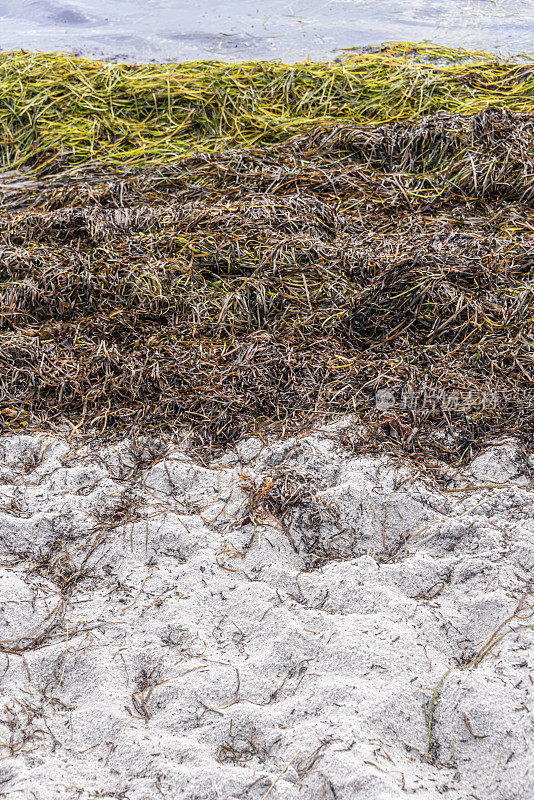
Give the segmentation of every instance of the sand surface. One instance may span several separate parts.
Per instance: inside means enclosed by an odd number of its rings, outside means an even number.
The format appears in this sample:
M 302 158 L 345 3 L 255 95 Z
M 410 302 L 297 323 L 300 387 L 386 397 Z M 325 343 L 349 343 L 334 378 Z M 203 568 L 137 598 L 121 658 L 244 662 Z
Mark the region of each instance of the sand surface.
M 495 443 L 460 473 L 449 472 L 437 480 L 386 458 L 355 455 L 358 432 L 348 420 L 297 438 L 267 443 L 250 438 L 213 464 L 202 465 L 182 446 L 127 441 L 107 447 L 42 435 L 16 435 L 0 438 L 0 608 L 1 612 L 0 797 L 37 799 L 216 800 L 231 798 L 286 800 L 395 800 L 403 797 L 520 800 L 534 797 L 533 721 L 534 670 L 531 585 L 534 562 L 534 461 L 510 442 Z

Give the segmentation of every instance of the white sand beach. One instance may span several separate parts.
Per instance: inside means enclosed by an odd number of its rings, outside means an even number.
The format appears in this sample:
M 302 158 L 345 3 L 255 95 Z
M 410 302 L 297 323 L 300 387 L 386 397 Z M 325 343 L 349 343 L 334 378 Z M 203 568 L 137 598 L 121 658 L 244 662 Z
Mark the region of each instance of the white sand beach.
M 346 421 L 283 442 L 248 439 L 214 463 L 202 465 L 184 447 L 158 442 L 125 442 L 109 446 L 42 434 L 4 436 L 0 441 L 0 606 L 1 610 L 0 797 L 52 800 L 94 799 L 251 800 L 393 800 L 397 797 L 526 800 L 534 795 L 534 767 L 532 759 L 534 672 L 531 586 L 534 549 L 532 461 L 511 442 L 495 443 L 460 473 L 445 472 L 440 479 L 384 457 L 355 455 L 358 430 Z

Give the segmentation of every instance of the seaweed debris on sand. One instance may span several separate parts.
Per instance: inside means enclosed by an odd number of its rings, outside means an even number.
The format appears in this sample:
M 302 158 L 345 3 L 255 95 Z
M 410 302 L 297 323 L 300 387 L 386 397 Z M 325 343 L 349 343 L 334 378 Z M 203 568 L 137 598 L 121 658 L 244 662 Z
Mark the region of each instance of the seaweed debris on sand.
M 159 430 L 189 427 L 197 444 L 227 445 L 255 426 L 305 424 L 322 416 L 356 412 L 375 437 L 410 452 L 454 460 L 470 455 L 476 442 L 504 433 L 531 437 L 533 430 L 533 269 L 534 116 L 491 107 L 470 116 L 435 114 L 419 120 L 371 126 L 347 124 L 318 127 L 276 146 L 197 154 L 160 168 L 116 174 L 96 168 L 90 173 L 22 179 L 18 174 L 2 180 L 0 319 L 1 416 L 4 427 L 70 422 L 83 427 Z M 376 408 L 375 393 L 385 388 L 399 396 L 423 390 L 438 401 L 407 404 L 387 412 Z

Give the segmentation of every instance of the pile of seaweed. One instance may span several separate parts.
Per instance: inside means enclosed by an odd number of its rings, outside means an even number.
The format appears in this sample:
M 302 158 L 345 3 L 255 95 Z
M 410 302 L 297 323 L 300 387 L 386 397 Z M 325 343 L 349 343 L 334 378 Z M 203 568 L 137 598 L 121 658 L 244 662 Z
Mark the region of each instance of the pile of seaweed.
M 505 107 L 518 113 L 532 113 L 534 90 L 534 65 L 531 59 L 502 60 L 491 54 L 427 44 L 399 43 L 363 50 L 354 49 L 334 63 L 303 63 L 289 65 L 273 61 L 232 64 L 210 61 L 165 65 L 134 65 L 99 62 L 63 54 L 21 53 L 0 54 L 0 168 L 11 169 L 23 166 L 48 172 L 96 161 L 109 165 L 164 163 L 199 149 L 213 153 L 232 147 L 248 147 L 278 143 L 318 125 L 348 123 L 377 124 L 443 112 L 473 114 L 490 106 Z
M 355 413 L 366 433 L 353 447 L 379 446 L 458 462 L 471 456 L 475 448 L 500 434 L 531 437 L 534 432 L 534 295 L 534 116 L 491 106 L 467 117 L 444 112 L 375 126 L 328 122 L 278 144 L 195 154 L 157 167 L 114 170 L 97 164 L 37 177 L 12 172 L 0 177 L 0 422 L 3 430 L 70 423 L 81 430 L 126 432 L 189 431 L 194 445 L 220 448 L 255 430 L 282 430 Z

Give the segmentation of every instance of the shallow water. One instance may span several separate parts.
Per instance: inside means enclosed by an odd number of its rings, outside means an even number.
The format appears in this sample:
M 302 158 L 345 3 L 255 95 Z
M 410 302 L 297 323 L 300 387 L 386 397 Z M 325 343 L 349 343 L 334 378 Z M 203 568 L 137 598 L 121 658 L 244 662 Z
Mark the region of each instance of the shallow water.
M 385 41 L 432 41 L 447 45 L 486 49 L 506 54 L 534 50 L 534 0 L 366 0 L 84 0 L 68 2 L 59 0 L 0 0 L 0 50 L 33 49 L 48 51 L 64 50 L 91 57 L 143 62 L 159 62 L 204 59 L 237 60 L 276 58 L 289 62 L 338 56 L 341 47 L 375 44 Z

